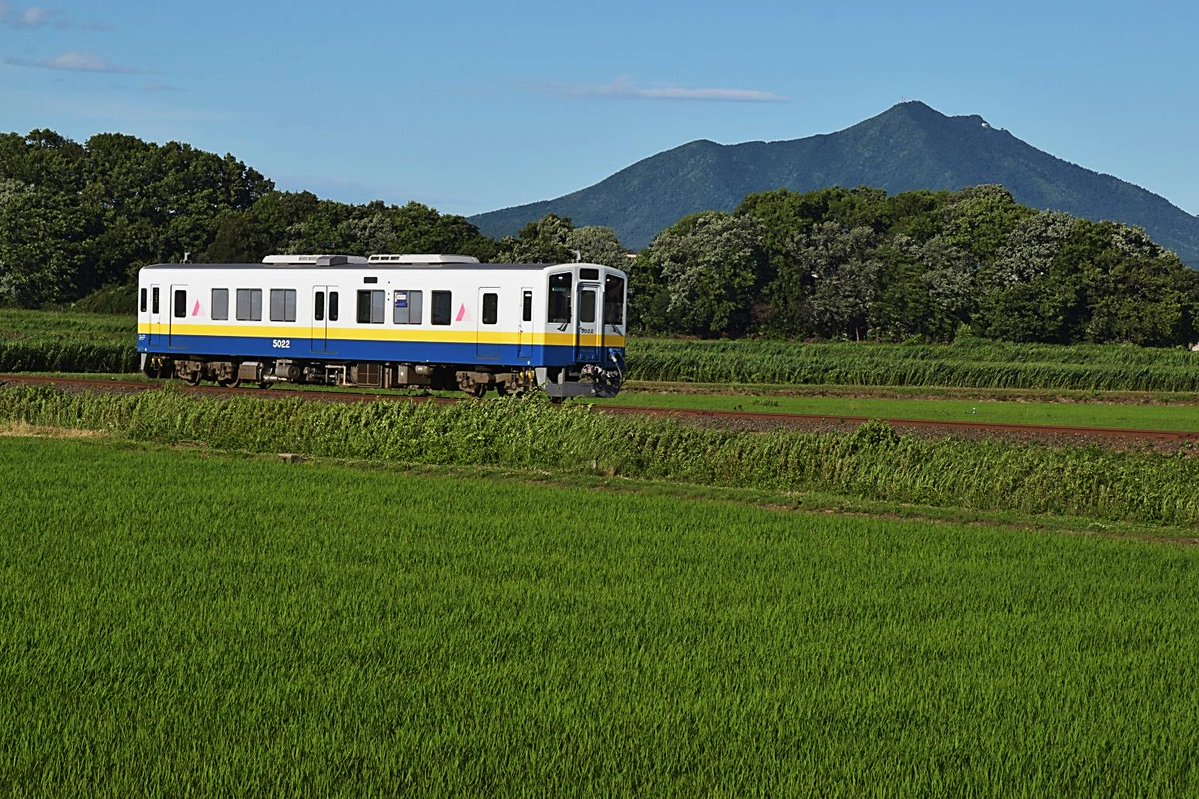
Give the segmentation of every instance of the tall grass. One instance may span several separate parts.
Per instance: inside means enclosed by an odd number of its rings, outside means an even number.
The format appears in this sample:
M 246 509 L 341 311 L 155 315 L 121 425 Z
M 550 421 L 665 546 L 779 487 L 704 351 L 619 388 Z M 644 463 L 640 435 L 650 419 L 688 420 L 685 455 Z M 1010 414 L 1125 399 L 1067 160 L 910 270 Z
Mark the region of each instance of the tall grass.
M 435 464 L 491 464 L 572 472 L 583 471 L 715 485 L 746 486 L 788 490 L 816 489 L 872 499 L 984 510 L 1008 510 L 1180 524 L 1199 523 L 1199 458 L 990 441 L 937 441 L 895 436 L 884 424 L 871 424 L 853 434 L 757 433 L 687 427 L 672 421 L 591 413 L 585 406 L 551 407 L 547 402 L 518 400 L 439 405 L 379 402 L 366 405 L 314 403 L 296 399 L 200 399 L 170 390 L 127 395 L 67 392 L 48 387 L 0 389 L 0 420 L 117 431 L 136 439 L 165 443 L 198 442 L 217 448 L 259 452 L 284 451 L 352 458 Z
M 29 311 L 2 309 L 0 313 L 0 371 L 38 371 L 122 373 L 136 371 L 138 363 L 136 348 L 136 325 L 133 315 L 118 316 L 72 312 Z
M 0 439 L 0 755 L 0 784 L 16 796 L 679 796 L 1180 797 L 1199 792 L 1199 550 L 934 524 L 769 512 L 735 505 L 307 464 L 299 466 L 103 443 Z
M 640 380 L 796 384 L 823 384 L 1099 390 L 1199 391 L 1199 354 L 1182 349 L 1162 350 L 1128 346 L 1011 344 L 969 339 L 950 345 L 905 344 L 825 343 L 815 344 L 769 341 L 691 341 L 633 338 L 628 345 L 629 375 Z

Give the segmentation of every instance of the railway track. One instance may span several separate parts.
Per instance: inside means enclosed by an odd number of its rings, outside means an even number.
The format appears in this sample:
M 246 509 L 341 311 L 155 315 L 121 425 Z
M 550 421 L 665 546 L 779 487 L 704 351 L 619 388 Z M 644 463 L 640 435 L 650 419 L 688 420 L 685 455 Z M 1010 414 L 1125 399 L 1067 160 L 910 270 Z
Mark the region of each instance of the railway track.
M 1199 441 L 1198 432 L 995 423 L 976 421 L 937 421 L 881 417 L 901 431 L 979 436 L 1114 441 L 1174 444 Z M 789 428 L 851 431 L 874 417 L 632 407 L 595 404 L 593 411 L 617 415 L 642 415 L 672 418 L 690 422 L 738 428 L 760 429 Z M 257 388 L 227 388 L 203 385 L 192 387 L 177 381 L 171 383 L 185 393 L 203 396 L 250 396 L 262 398 L 299 398 L 309 401 L 367 403 L 375 401 L 453 403 L 468 399 L 406 394 L 397 392 L 343 391 L 267 390 Z M 115 379 L 94 379 L 16 375 L 0 375 L 0 385 L 53 385 L 80 390 L 119 392 L 136 392 L 160 389 L 165 384 Z

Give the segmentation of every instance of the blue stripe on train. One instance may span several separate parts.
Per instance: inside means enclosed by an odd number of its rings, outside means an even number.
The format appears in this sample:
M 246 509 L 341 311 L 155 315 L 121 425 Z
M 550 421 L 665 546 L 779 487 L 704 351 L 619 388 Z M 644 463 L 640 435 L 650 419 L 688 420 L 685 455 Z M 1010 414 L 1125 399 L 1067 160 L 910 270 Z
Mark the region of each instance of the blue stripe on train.
M 582 362 L 596 362 L 607 357 L 595 348 L 575 348 L 571 346 L 518 346 L 514 344 L 492 344 L 429 342 L 398 342 L 335 340 L 321 342 L 306 338 L 276 339 L 241 337 L 201 336 L 153 336 L 140 334 L 137 347 L 139 352 L 177 357 L 192 356 L 278 359 L 285 358 L 339 361 L 379 361 L 468 365 L 536 367 L 545 366 L 568 366 Z M 274 346 L 285 342 L 287 346 Z

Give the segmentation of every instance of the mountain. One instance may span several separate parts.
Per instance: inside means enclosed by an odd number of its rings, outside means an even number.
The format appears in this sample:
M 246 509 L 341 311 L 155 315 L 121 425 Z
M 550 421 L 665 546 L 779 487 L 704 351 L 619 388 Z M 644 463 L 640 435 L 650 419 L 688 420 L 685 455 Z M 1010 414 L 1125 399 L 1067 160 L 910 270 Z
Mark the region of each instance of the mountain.
M 575 225 L 602 225 L 612 227 L 625 245 L 638 250 L 648 245 L 657 234 L 688 214 L 706 210 L 733 211 L 748 194 L 784 188 L 804 192 L 836 186 L 881 188 L 892 194 L 919 189 L 954 190 L 980 184 L 1003 184 L 1020 203 L 1034 208 L 1059 210 L 1093 220 L 1112 220 L 1144 227 L 1155 241 L 1174 250 L 1189 265 L 1199 268 L 1199 219 L 1151 192 L 1117 178 L 1080 167 L 1039 150 L 976 115 L 948 117 L 919 101 L 901 103 L 877 116 L 838 132 L 795 140 L 722 145 L 706 140 L 695 141 L 637 162 L 594 185 L 559 198 L 490 212 L 470 218 L 484 234 L 495 237 L 516 233 L 522 226 L 551 212 L 572 219 Z

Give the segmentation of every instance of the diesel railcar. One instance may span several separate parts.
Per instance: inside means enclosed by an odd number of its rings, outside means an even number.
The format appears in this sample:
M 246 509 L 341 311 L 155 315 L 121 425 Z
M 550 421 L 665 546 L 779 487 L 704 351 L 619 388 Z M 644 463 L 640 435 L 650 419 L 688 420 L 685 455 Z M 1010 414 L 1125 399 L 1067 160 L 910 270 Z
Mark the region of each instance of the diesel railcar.
M 264 387 L 283 382 L 387 388 L 459 389 L 479 397 L 490 389 L 502 394 L 521 393 L 540 385 L 551 397 L 615 396 L 623 380 L 628 275 L 621 270 L 598 264 L 482 264 L 472 257 L 440 255 L 274 255 L 257 264 L 157 264 L 139 272 L 138 348 L 144 373 L 155 377 L 177 377 L 193 385 L 207 379 L 229 387 L 249 382 Z

